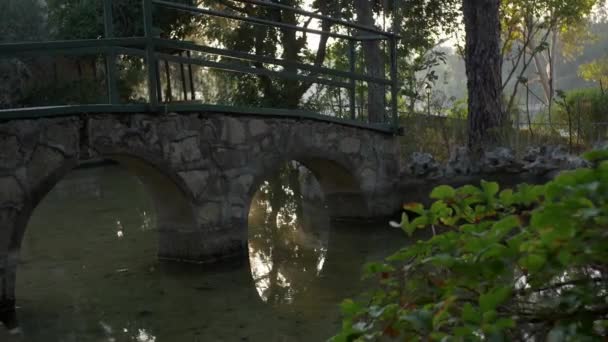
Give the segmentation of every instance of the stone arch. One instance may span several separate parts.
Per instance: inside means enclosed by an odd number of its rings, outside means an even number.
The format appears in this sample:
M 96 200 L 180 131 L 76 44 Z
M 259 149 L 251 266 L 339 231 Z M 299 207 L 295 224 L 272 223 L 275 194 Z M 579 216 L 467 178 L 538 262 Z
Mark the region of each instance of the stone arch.
M 159 258 L 172 259 L 170 246 L 166 245 L 162 235 L 168 231 L 181 229 L 188 227 L 196 226 L 192 204 L 193 199 L 191 192 L 178 175 L 163 165 L 162 161 L 158 160 L 145 154 L 121 149 L 105 148 L 97 155 L 98 159 L 116 162 L 126 169 L 141 181 L 150 197 L 157 216 L 157 226 L 159 233 Z M 34 183 L 30 190 L 24 207 L 17 218 L 11 237 L 11 244 L 10 249 L 19 249 L 20 244 L 26 230 L 29 219 L 38 205 L 51 190 L 70 172 L 81 164 L 80 160 L 72 158 L 66 161 L 56 169 L 50 171 L 46 176 Z
M 331 158 L 314 154 L 301 153 L 303 154 L 289 154 L 279 157 L 260 161 L 252 173 L 250 186 L 247 190 L 246 196 L 245 217 L 249 211 L 252 199 L 264 179 L 278 172 L 282 166 L 291 161 L 296 161 L 308 169 L 314 176 L 320 185 L 332 219 L 351 219 L 368 217 L 370 213 L 366 196 L 361 187 L 361 181 L 355 167 L 345 158 L 338 156 Z
M 191 191 L 178 175 L 163 165 L 162 161 L 145 154 L 117 148 L 103 148 L 95 156 L 101 160 L 108 160 L 116 162 L 127 169 L 130 173 L 141 181 L 149 196 L 156 212 L 156 223 L 158 231 L 158 255 L 160 259 L 182 259 L 180 252 L 176 250 L 173 243 L 174 233 L 187 229 L 192 230 L 197 228 Z M 28 186 L 21 185 L 24 190 L 20 197 L 21 206 L 8 212 L 0 210 L 0 230 L 0 237 L 3 241 L 0 245 L 0 321 L 9 324 L 16 319 L 14 314 L 17 268 L 21 246 L 30 219 L 36 208 L 52 189 L 73 170 L 81 164 L 79 157 L 71 157 L 49 164 L 46 168 L 42 168 L 35 172 L 28 171 Z M 35 158 L 27 163 L 25 168 L 39 162 Z

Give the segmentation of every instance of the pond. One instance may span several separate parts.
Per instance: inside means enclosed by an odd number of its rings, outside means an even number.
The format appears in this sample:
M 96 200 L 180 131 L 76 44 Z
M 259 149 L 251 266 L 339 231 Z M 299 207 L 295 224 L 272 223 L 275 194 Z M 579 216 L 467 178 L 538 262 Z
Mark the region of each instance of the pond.
M 253 201 L 249 218 L 249 260 L 220 266 L 185 265 L 158 261 L 156 255 L 158 241 L 154 211 L 141 183 L 118 165 L 108 165 L 77 169 L 59 183 L 37 208 L 29 224 L 22 248 L 18 272 L 17 291 L 19 328 L 10 335 L 1 327 L 0 339 L 11 341 L 322 341 L 332 336 L 341 326 L 339 302 L 362 291 L 366 285 L 360 279 L 362 266 L 365 262 L 378 260 L 406 244 L 401 232 L 383 223 L 369 226 L 330 222 L 318 185 L 312 176 L 298 165 L 289 164 L 278 175 L 263 182 Z

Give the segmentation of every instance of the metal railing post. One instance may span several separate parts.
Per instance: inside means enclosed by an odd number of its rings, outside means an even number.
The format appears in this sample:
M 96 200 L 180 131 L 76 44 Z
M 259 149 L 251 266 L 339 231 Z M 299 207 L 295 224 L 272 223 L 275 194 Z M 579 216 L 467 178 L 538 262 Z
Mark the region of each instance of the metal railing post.
M 164 62 L 165 75 L 166 85 L 167 83 L 165 98 L 166 102 L 171 102 L 173 101 L 173 97 L 171 81 L 171 75 L 170 70 L 169 61 L 165 59 Z
M 153 25 L 152 8 L 152 0 L 143 0 L 144 29 L 146 41 L 146 58 L 148 77 L 148 83 L 149 103 L 152 110 L 155 110 L 158 106 L 158 87 L 159 83 L 158 76 L 158 66 L 155 54 Z
M 191 96 L 191 100 L 196 100 L 196 96 L 194 86 L 193 73 L 192 64 L 190 63 L 188 64 L 189 80 Z M 189 49 L 186 53 L 189 60 L 190 58 L 191 60 L 191 53 Z
M 350 113 L 351 119 L 356 120 L 356 83 L 355 79 L 351 77 L 350 80 L 349 94 L 350 108 Z M 349 55 L 350 72 L 355 74 L 356 70 L 356 52 L 355 41 L 351 39 L 349 42 Z
M 108 99 L 110 104 L 119 104 L 119 96 L 117 86 L 116 57 L 116 53 L 112 47 L 108 47 L 105 59 L 106 79 L 107 85 Z M 104 34 L 105 38 L 114 38 L 113 25 L 113 21 L 112 0 L 103 0 Z
M 389 42 L 390 46 L 390 60 L 391 66 L 390 70 L 391 86 L 391 100 L 392 122 L 394 129 L 399 129 L 398 104 L 398 90 L 399 86 L 398 79 L 397 51 L 397 40 L 394 36 L 391 37 Z
M 187 99 L 187 89 L 186 82 L 185 67 L 184 63 L 180 63 L 180 72 L 181 80 L 182 92 L 183 100 L 186 101 Z M 183 57 L 183 53 L 181 50 L 179 53 L 180 58 L 181 57 Z

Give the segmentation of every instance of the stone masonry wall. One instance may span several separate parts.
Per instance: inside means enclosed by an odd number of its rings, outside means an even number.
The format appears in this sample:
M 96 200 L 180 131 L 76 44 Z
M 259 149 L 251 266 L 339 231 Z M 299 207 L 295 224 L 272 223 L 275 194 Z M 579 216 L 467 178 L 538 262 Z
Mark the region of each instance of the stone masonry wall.
M 399 176 L 398 145 L 392 136 L 374 131 L 320 121 L 246 116 L 231 116 L 209 113 L 159 115 L 135 114 L 104 114 L 74 117 L 11 121 L 0 124 L 0 311 L 13 307 L 16 268 L 20 244 L 30 216 L 36 206 L 58 181 L 82 161 L 94 158 L 112 159 L 124 165 L 143 181 L 150 193 L 157 212 L 159 233 L 159 256 L 168 259 L 209 262 L 231 257 L 245 257 L 247 250 L 247 218 L 251 199 L 263 179 L 279 169 L 286 161 L 297 160 L 312 171 L 323 188 L 332 216 L 364 218 L 389 215 L 400 207 L 394 191 Z

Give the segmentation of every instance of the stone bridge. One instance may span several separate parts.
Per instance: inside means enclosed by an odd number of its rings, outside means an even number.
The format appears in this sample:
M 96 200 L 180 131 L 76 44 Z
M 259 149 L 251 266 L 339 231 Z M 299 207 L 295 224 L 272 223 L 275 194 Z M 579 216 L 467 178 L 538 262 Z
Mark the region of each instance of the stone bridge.
M 260 183 L 288 161 L 295 160 L 309 168 L 321 184 L 332 218 L 364 219 L 389 215 L 399 209 L 400 200 L 394 196 L 399 174 L 398 143 L 394 136 L 382 131 L 345 124 L 310 119 L 266 117 L 203 112 L 159 115 L 151 114 L 95 114 L 39 119 L 4 121 L 0 126 L 0 311 L 11 311 L 14 307 L 16 270 L 21 242 L 32 212 L 44 197 L 68 172 L 87 160 L 106 159 L 118 162 L 133 172 L 147 188 L 155 207 L 159 232 L 159 257 L 163 259 L 207 263 L 229 258 L 247 258 L 247 222 L 250 202 Z

